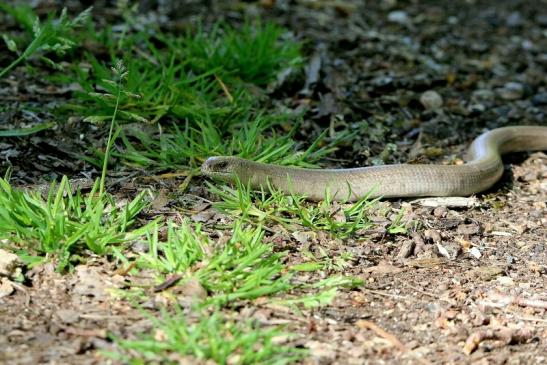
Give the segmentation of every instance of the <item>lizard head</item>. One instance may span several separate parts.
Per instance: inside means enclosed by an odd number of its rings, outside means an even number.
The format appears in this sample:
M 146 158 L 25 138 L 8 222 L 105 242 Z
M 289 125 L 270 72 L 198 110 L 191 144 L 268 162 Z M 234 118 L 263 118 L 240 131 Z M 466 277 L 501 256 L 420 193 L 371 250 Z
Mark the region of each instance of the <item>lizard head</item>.
M 215 157 L 211 157 L 206 160 L 201 167 L 201 172 L 206 176 L 214 178 L 219 178 L 223 180 L 233 180 L 234 176 L 240 174 L 240 172 L 245 171 L 245 164 L 246 160 L 237 157 L 227 156 L 219 156 Z

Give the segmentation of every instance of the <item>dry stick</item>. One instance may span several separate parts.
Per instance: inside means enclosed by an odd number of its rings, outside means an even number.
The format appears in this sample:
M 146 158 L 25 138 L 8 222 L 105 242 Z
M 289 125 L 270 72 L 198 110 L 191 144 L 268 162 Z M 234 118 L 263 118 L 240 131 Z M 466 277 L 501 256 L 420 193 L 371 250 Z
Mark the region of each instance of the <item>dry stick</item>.
M 175 274 L 167 278 L 165 281 L 158 285 L 153 288 L 153 292 L 157 293 L 158 292 L 165 290 L 175 285 L 178 281 L 182 279 L 182 275 Z
M 497 340 L 501 341 L 506 345 L 513 343 L 522 343 L 534 336 L 533 331 L 524 328 L 520 329 L 516 329 L 505 327 L 494 329 L 485 329 L 474 332 L 468 337 L 462 350 L 467 355 L 469 355 L 478 348 L 481 342 L 488 340 Z
M 65 327 L 63 328 L 65 333 L 77 336 L 86 337 L 95 337 L 104 339 L 107 338 L 108 334 L 106 329 L 84 329 L 73 327 Z
M 357 326 L 363 329 L 369 329 L 371 330 L 381 337 L 387 340 L 400 350 L 402 352 L 407 352 L 408 350 L 398 339 L 397 337 L 389 333 L 372 322 L 367 320 L 358 320 L 356 323 Z M 418 356 L 417 354 L 410 353 L 418 362 L 424 365 L 429 365 L 430 363 L 428 360 Z
M 227 87 L 221 79 L 216 75 L 215 74 L 215 79 L 218 81 L 226 96 L 230 103 L 232 103 L 234 102 L 234 98 Z
M 515 296 L 499 294 L 491 294 L 489 297 L 490 301 L 482 301 L 483 305 L 495 307 L 505 307 L 514 304 L 523 307 L 530 307 L 534 308 L 547 309 L 547 300 L 539 299 L 528 298 L 524 298 L 519 296 Z
M 27 308 L 28 306 L 29 308 L 31 299 L 27 289 L 22 285 L 13 281 L 9 280 L 8 280 L 10 284 L 11 285 L 17 290 L 18 290 L 24 293 L 25 297 L 25 304 Z
M 447 299 L 440 297 L 438 294 L 430 293 L 410 284 L 406 282 L 400 281 L 403 285 L 413 290 L 418 293 L 434 298 L 438 300 L 443 301 L 450 303 L 451 301 Z
M 534 322 L 545 323 L 545 325 L 541 325 L 541 327 L 546 327 L 547 325 L 547 319 L 545 319 L 537 317 L 527 316 L 523 316 L 515 315 L 513 318 L 524 321 L 530 321 Z M 536 324 L 535 325 L 536 328 L 540 325 Z
M 104 320 L 119 319 L 138 320 L 142 319 L 142 315 L 137 311 L 133 311 L 123 314 L 105 314 L 94 312 L 96 313 L 83 313 L 79 314 L 79 318 L 83 319 L 96 320 Z
M 362 288 L 361 289 L 361 290 L 370 294 L 374 294 L 391 298 L 403 299 L 406 300 L 415 300 L 416 298 L 408 296 L 406 296 L 395 294 L 387 293 L 383 291 L 374 289 Z
M 131 262 L 126 266 L 123 265 L 118 268 L 114 273 L 114 275 L 118 275 L 125 276 L 134 268 L 137 266 L 137 262 L 136 261 L 132 261 L 134 262 Z
M 367 320 L 359 320 L 355 323 L 359 328 L 371 330 L 381 337 L 387 340 L 396 347 L 402 352 L 406 352 L 407 348 L 393 335 L 389 333 L 372 322 Z
M 181 177 L 186 177 L 192 172 L 188 171 L 184 171 L 180 172 L 172 173 L 167 173 L 156 175 L 140 177 L 144 181 L 156 181 L 169 179 L 173 179 Z
M 514 297 L 511 297 L 513 305 L 514 304 L 516 304 L 520 306 L 526 307 L 530 307 L 543 309 L 547 309 L 547 302 L 546 300 L 527 298 L 523 298 L 516 296 L 512 296 Z
M 190 171 L 183 181 L 179 186 L 178 189 L 180 193 L 184 193 L 188 187 L 191 180 L 196 175 L 194 172 Z

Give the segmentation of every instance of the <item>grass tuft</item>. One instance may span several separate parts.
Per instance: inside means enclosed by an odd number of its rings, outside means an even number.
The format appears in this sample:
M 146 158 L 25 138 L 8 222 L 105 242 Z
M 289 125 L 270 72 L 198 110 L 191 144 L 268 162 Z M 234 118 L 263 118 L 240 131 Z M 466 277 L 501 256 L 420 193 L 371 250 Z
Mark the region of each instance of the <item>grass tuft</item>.
M 218 312 L 210 314 L 202 313 L 197 320 L 192 320 L 184 315 L 178 307 L 174 315 L 164 311 L 160 319 L 152 318 L 154 329 L 152 333 L 143 336 L 138 340 L 122 340 L 118 343 L 125 353 L 113 355 L 131 364 L 148 364 L 152 362 L 159 362 L 164 363 L 167 359 L 174 363 L 197 363 L 204 360 L 211 360 L 218 364 L 274 364 L 278 365 L 291 363 L 303 357 L 305 350 L 278 344 L 275 338 L 284 338 L 288 336 L 277 328 L 263 328 L 249 321 L 231 320 L 226 318 Z
M 244 24 L 239 30 L 219 23 L 208 34 L 202 30 L 182 36 L 167 35 L 157 30 L 154 36 L 141 32 L 125 35 L 125 47 L 118 51 L 112 31 L 106 30 L 95 35 L 89 30 L 89 35 L 107 46 L 111 58 L 105 63 L 88 53 L 85 60 L 89 67 L 73 66 L 71 75 L 57 75 L 55 81 L 65 83 L 73 82 L 74 76 L 85 92 L 77 94 L 79 104 L 70 106 L 84 115 L 112 115 L 114 100 L 104 99 L 99 105 L 90 93 L 103 89 L 108 91 L 111 87 L 103 81 L 110 73 L 107 64 L 121 58 L 129 71 L 126 87 L 127 91 L 141 96 L 140 100 L 120 100 L 120 108 L 128 113 L 126 117 L 136 116 L 154 122 L 166 117 L 195 119 L 207 116 L 217 119 L 220 124 L 226 126 L 226 122 L 237 119 L 241 107 L 249 111 L 248 105 L 255 105 L 258 98 L 250 93 L 246 83 L 262 85 L 272 82 L 281 70 L 290 67 L 297 69 L 301 68 L 300 44 L 290 39 L 280 40 L 287 31 L 272 23 Z
M 4 69 L 0 71 L 0 79 L 15 67 L 35 54 L 39 54 L 42 61 L 46 62 L 48 65 L 57 69 L 61 69 L 61 65 L 46 56 L 51 53 L 57 56 L 63 56 L 69 50 L 77 45 L 71 38 L 71 34 L 74 29 L 83 25 L 90 18 L 91 12 L 91 8 L 87 9 L 72 19 L 68 17 L 66 8 L 63 9 L 57 19 L 52 13 L 43 25 L 29 6 L 24 5 L 16 7 L 12 7 L 6 4 L 0 4 L 0 9 L 4 10 L 14 17 L 18 22 L 32 34 L 32 40 L 21 53 L 19 50 L 16 40 L 4 33 L 3 38 L 7 46 L 10 51 L 15 53 L 19 56 Z
M 54 79 L 64 84 L 72 83 L 76 79 L 83 91 L 75 93 L 77 103 L 65 105 L 62 110 L 87 116 L 86 121 L 101 123 L 110 120 L 118 101 L 120 125 L 132 121 L 132 128 L 124 128 L 122 134 L 123 147 L 121 152 L 112 154 L 129 164 L 165 168 L 176 166 L 194 167 L 211 155 L 237 155 L 262 161 L 274 161 L 286 164 L 309 165 L 332 150 L 339 138 L 321 148 L 314 142 L 306 152 L 294 153 L 297 146 L 292 137 L 299 123 L 294 122 L 293 132 L 279 134 L 281 124 L 296 119 L 293 115 L 269 115 L 260 111 L 259 104 L 265 94 L 261 89 L 249 85 L 264 86 L 275 81 L 280 72 L 288 69 L 297 70 L 301 67 L 300 44 L 287 37 L 288 31 L 274 24 L 257 22 L 253 24 L 247 22 L 238 29 L 218 22 L 209 33 L 199 29 L 181 36 L 168 35 L 157 31 L 153 36 L 144 32 L 124 33 L 124 46 L 120 49 L 111 32 L 101 32 L 93 36 L 107 46 L 111 64 L 118 58 L 123 60 L 127 70 L 124 89 L 119 98 L 115 98 L 117 87 L 109 81 L 110 70 L 106 63 L 89 53 L 85 57 L 86 67 L 74 64 L 71 73 L 56 75 Z M 157 124 L 157 133 L 150 135 L 146 126 L 139 128 L 134 125 Z M 87 156 L 87 160 L 98 165 L 98 158 Z M 316 142 L 324 141 L 323 135 Z M 97 152 L 100 161 L 103 156 Z
M 292 137 L 296 129 L 297 123 L 292 131 L 284 135 L 278 135 L 272 130 L 282 122 L 280 118 L 260 114 L 251 119 L 244 117 L 228 131 L 222 132 L 217 124 L 210 117 L 191 123 L 187 121 L 182 128 L 175 125 L 167 132 L 159 128 L 156 135 L 142 131 L 134 130 L 121 136 L 123 147 L 113 154 L 133 165 L 142 166 L 152 166 L 160 168 L 171 168 L 175 166 L 198 166 L 208 157 L 218 155 L 234 155 L 262 162 L 275 162 L 282 165 L 296 165 L 304 167 L 311 167 L 317 161 L 334 150 L 336 145 L 345 135 L 340 135 L 337 139 L 325 142 L 325 134 L 320 135 L 305 151 L 295 152 L 297 144 Z M 137 140 L 139 148 L 134 145 Z M 197 123 L 197 127 L 191 126 Z
M 118 245 L 143 233 L 136 230 L 129 230 L 136 223 L 135 218 L 147 205 L 144 191 L 127 204 L 119 207 L 109 196 L 95 196 L 99 189 L 99 181 L 96 181 L 90 193 L 85 196 L 78 190 L 74 194 L 67 178 L 63 177 L 59 185 L 52 184 L 46 200 L 39 193 L 25 192 L 12 188 L 6 179 L 0 179 L 0 238 L 3 246 L 10 246 L 21 252 L 21 256 L 36 263 L 36 257 L 32 254 L 45 255 L 55 254 L 58 258 L 58 269 L 62 271 L 69 267 L 73 258 L 87 250 L 97 254 L 105 254 L 111 245 Z
M 147 235 L 147 240 L 149 244 L 149 253 L 142 254 L 138 261 L 138 268 L 150 268 L 164 274 L 183 274 L 183 280 L 197 279 L 209 294 L 206 302 L 221 305 L 225 305 L 240 300 L 247 300 L 288 290 L 290 286 L 290 275 L 282 275 L 284 268 L 281 262 L 283 254 L 279 253 L 273 253 L 272 246 L 262 241 L 264 231 L 259 227 L 252 229 L 246 229 L 238 223 L 234 228 L 233 235 L 225 244 L 217 245 L 210 243 L 206 236 L 200 233 L 199 224 L 193 229 L 187 222 L 179 227 L 169 222 L 166 241 L 160 242 L 157 224 L 152 226 Z
M 52 183 L 46 200 L 38 193 L 29 193 L 13 189 L 6 179 L 0 179 L 0 237 L 19 249 L 22 257 L 35 262 L 40 261 L 28 253 L 49 254 L 55 253 L 58 257 L 58 270 L 63 271 L 72 264 L 73 259 L 86 250 L 102 255 L 108 252 L 109 247 L 140 236 L 145 231 L 127 230 L 135 223 L 136 215 L 149 205 L 145 198 L 146 191 L 142 191 L 129 203 L 120 208 L 113 199 L 105 190 L 108 157 L 117 134 L 115 128 L 119 102 L 123 89 L 122 81 L 127 77 L 127 71 L 120 60 L 112 69 L 115 80 L 108 80 L 115 89 L 115 94 L 100 94 L 102 96 L 114 98 L 116 102 L 113 113 L 110 117 L 110 126 L 103 160 L 101 178 L 96 180 L 91 191 L 84 197 L 79 189 L 74 193 L 66 176 L 63 177 L 58 187 Z
M 225 185 L 218 187 L 212 184 L 208 184 L 210 190 L 222 200 L 214 204 L 217 209 L 228 214 L 256 224 L 278 223 L 294 230 L 298 226 L 303 226 L 315 231 L 327 231 L 334 237 L 342 239 L 348 238 L 360 231 L 365 231 L 373 227 L 374 223 L 368 219 L 367 213 L 378 204 L 379 198 L 371 199 L 368 195 L 351 204 L 331 202 L 327 191 L 325 200 L 317 203 L 307 202 L 304 196 L 293 194 L 286 194 L 271 187 L 267 190 L 256 191 L 238 181 L 235 188 Z M 398 217 L 387 227 L 387 231 L 392 234 L 401 233 L 406 233 L 406 222 L 402 221 L 404 211 L 400 210 Z
M 233 78 L 260 86 L 266 86 L 273 81 L 282 71 L 293 68 L 299 69 L 302 65 L 302 59 L 300 55 L 300 45 L 288 37 L 286 30 L 273 23 L 265 23 L 257 22 L 251 23 L 247 21 L 240 28 L 236 29 L 226 24 L 218 23 L 208 33 L 200 29 L 196 33 L 188 32 L 184 38 L 169 38 L 166 43 L 170 45 L 170 48 L 180 50 L 182 58 L 188 59 L 190 67 L 194 70 L 205 72 L 218 69 L 217 76 L 231 84 Z

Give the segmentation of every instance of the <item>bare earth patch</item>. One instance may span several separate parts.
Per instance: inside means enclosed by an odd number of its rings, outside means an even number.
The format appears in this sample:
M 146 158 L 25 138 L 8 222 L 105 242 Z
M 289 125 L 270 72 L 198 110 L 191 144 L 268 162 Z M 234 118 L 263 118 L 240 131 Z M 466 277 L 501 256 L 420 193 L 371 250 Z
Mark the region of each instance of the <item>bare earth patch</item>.
M 514 185 L 495 195 L 497 210 L 481 196 L 483 207 L 468 209 L 426 208 L 411 205 L 412 215 L 424 225 L 413 237 L 394 239 L 388 235 L 336 243 L 325 238 L 314 242 L 334 255 L 346 249 L 355 255 L 344 271 L 365 280 L 364 287 L 341 293 L 330 306 L 297 314 L 282 307 L 257 301 L 246 304 L 240 313 L 245 317 L 258 319 L 265 325 L 286 323 L 289 329 L 302 335 L 295 342 L 311 350 L 311 358 L 304 362 L 311 364 L 336 363 L 464 363 L 474 362 L 539 364 L 545 361 L 547 329 L 545 318 L 547 304 L 545 275 L 547 268 L 546 248 L 547 230 L 547 156 L 536 152 L 518 166 L 513 166 Z M 107 335 L 127 336 L 146 330 L 150 325 L 140 312 L 123 300 L 117 299 L 112 290 L 125 287 L 126 281 L 137 280 L 117 274 L 115 268 L 103 260 L 76 267 L 74 274 L 58 275 L 50 263 L 27 272 L 28 285 L 15 285 L 15 294 L 2 298 L 0 307 L 3 324 L 0 329 L 3 352 L 0 362 L 14 364 L 51 363 L 103 363 L 107 360 L 94 350 L 113 350 Z M 271 238 L 297 253 L 303 246 L 290 235 Z M 302 255 L 289 255 L 294 264 L 302 262 Z M 218 215 L 210 207 L 201 214 Z M 312 279 L 303 275 L 300 280 Z

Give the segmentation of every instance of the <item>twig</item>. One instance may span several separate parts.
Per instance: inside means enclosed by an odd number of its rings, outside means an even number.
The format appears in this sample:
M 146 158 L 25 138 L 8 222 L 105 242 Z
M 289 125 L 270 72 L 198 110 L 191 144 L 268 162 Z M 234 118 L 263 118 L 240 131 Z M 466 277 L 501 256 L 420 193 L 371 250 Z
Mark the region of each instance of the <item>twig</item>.
M 231 94 L 229 90 L 222 80 L 216 75 L 215 74 L 215 78 L 220 85 L 222 89 L 230 103 L 232 103 L 234 102 L 234 98 Z
M 359 328 L 371 330 L 381 337 L 387 340 L 394 346 L 402 352 L 406 352 L 407 348 L 393 335 L 389 333 L 372 322 L 367 320 L 359 320 L 355 323 Z
M 426 359 L 425 359 L 418 355 L 408 351 L 408 349 L 399 341 L 397 337 L 391 334 L 370 321 L 364 320 L 360 320 L 356 322 L 357 326 L 363 329 L 367 329 L 371 330 L 381 337 L 387 340 L 391 343 L 402 352 L 409 354 L 415 358 L 418 362 L 424 365 L 430 365 L 430 362 Z
M 474 332 L 468 337 L 463 348 L 463 352 L 467 355 L 469 355 L 476 350 L 480 343 L 486 340 L 497 340 L 501 341 L 506 345 L 513 343 L 522 343 L 533 337 L 533 331 L 526 329 L 515 329 L 504 327 L 494 329 L 485 329 Z
M 499 294 L 491 294 L 489 297 L 490 301 L 482 301 L 481 304 L 485 306 L 496 307 L 505 307 L 510 305 L 515 304 L 522 307 L 530 307 L 534 308 L 547 309 L 547 300 L 538 299 L 524 298 L 518 296 L 514 296 Z
M 27 289 L 22 285 L 13 281 L 9 280 L 8 280 L 9 282 L 15 289 L 20 291 L 24 293 L 25 297 L 25 303 L 26 307 L 29 307 L 30 303 L 30 294 L 29 294 Z
M 105 329 L 84 329 L 72 327 L 65 327 L 64 330 L 65 333 L 77 336 L 86 337 L 95 337 L 104 339 L 107 338 L 107 330 Z
M 132 261 L 134 262 L 129 263 L 129 265 L 120 267 L 113 273 L 116 275 L 126 276 L 132 269 L 136 267 L 137 263 L 136 261 Z
M 158 175 L 146 176 L 141 177 L 142 181 L 157 181 L 162 180 L 173 179 L 181 177 L 186 177 L 192 172 L 188 171 L 180 171 L 182 172 L 170 173 L 166 173 Z
M 374 294 L 391 298 L 394 298 L 408 300 L 415 299 L 408 296 L 406 296 L 394 294 L 387 293 L 380 290 L 370 289 L 366 288 L 362 288 L 361 290 L 371 294 Z
M 154 293 L 155 292 L 159 292 L 165 290 L 174 285 L 182 278 L 182 275 L 180 275 L 176 274 L 171 276 L 165 280 L 165 281 L 158 285 L 153 288 Z

